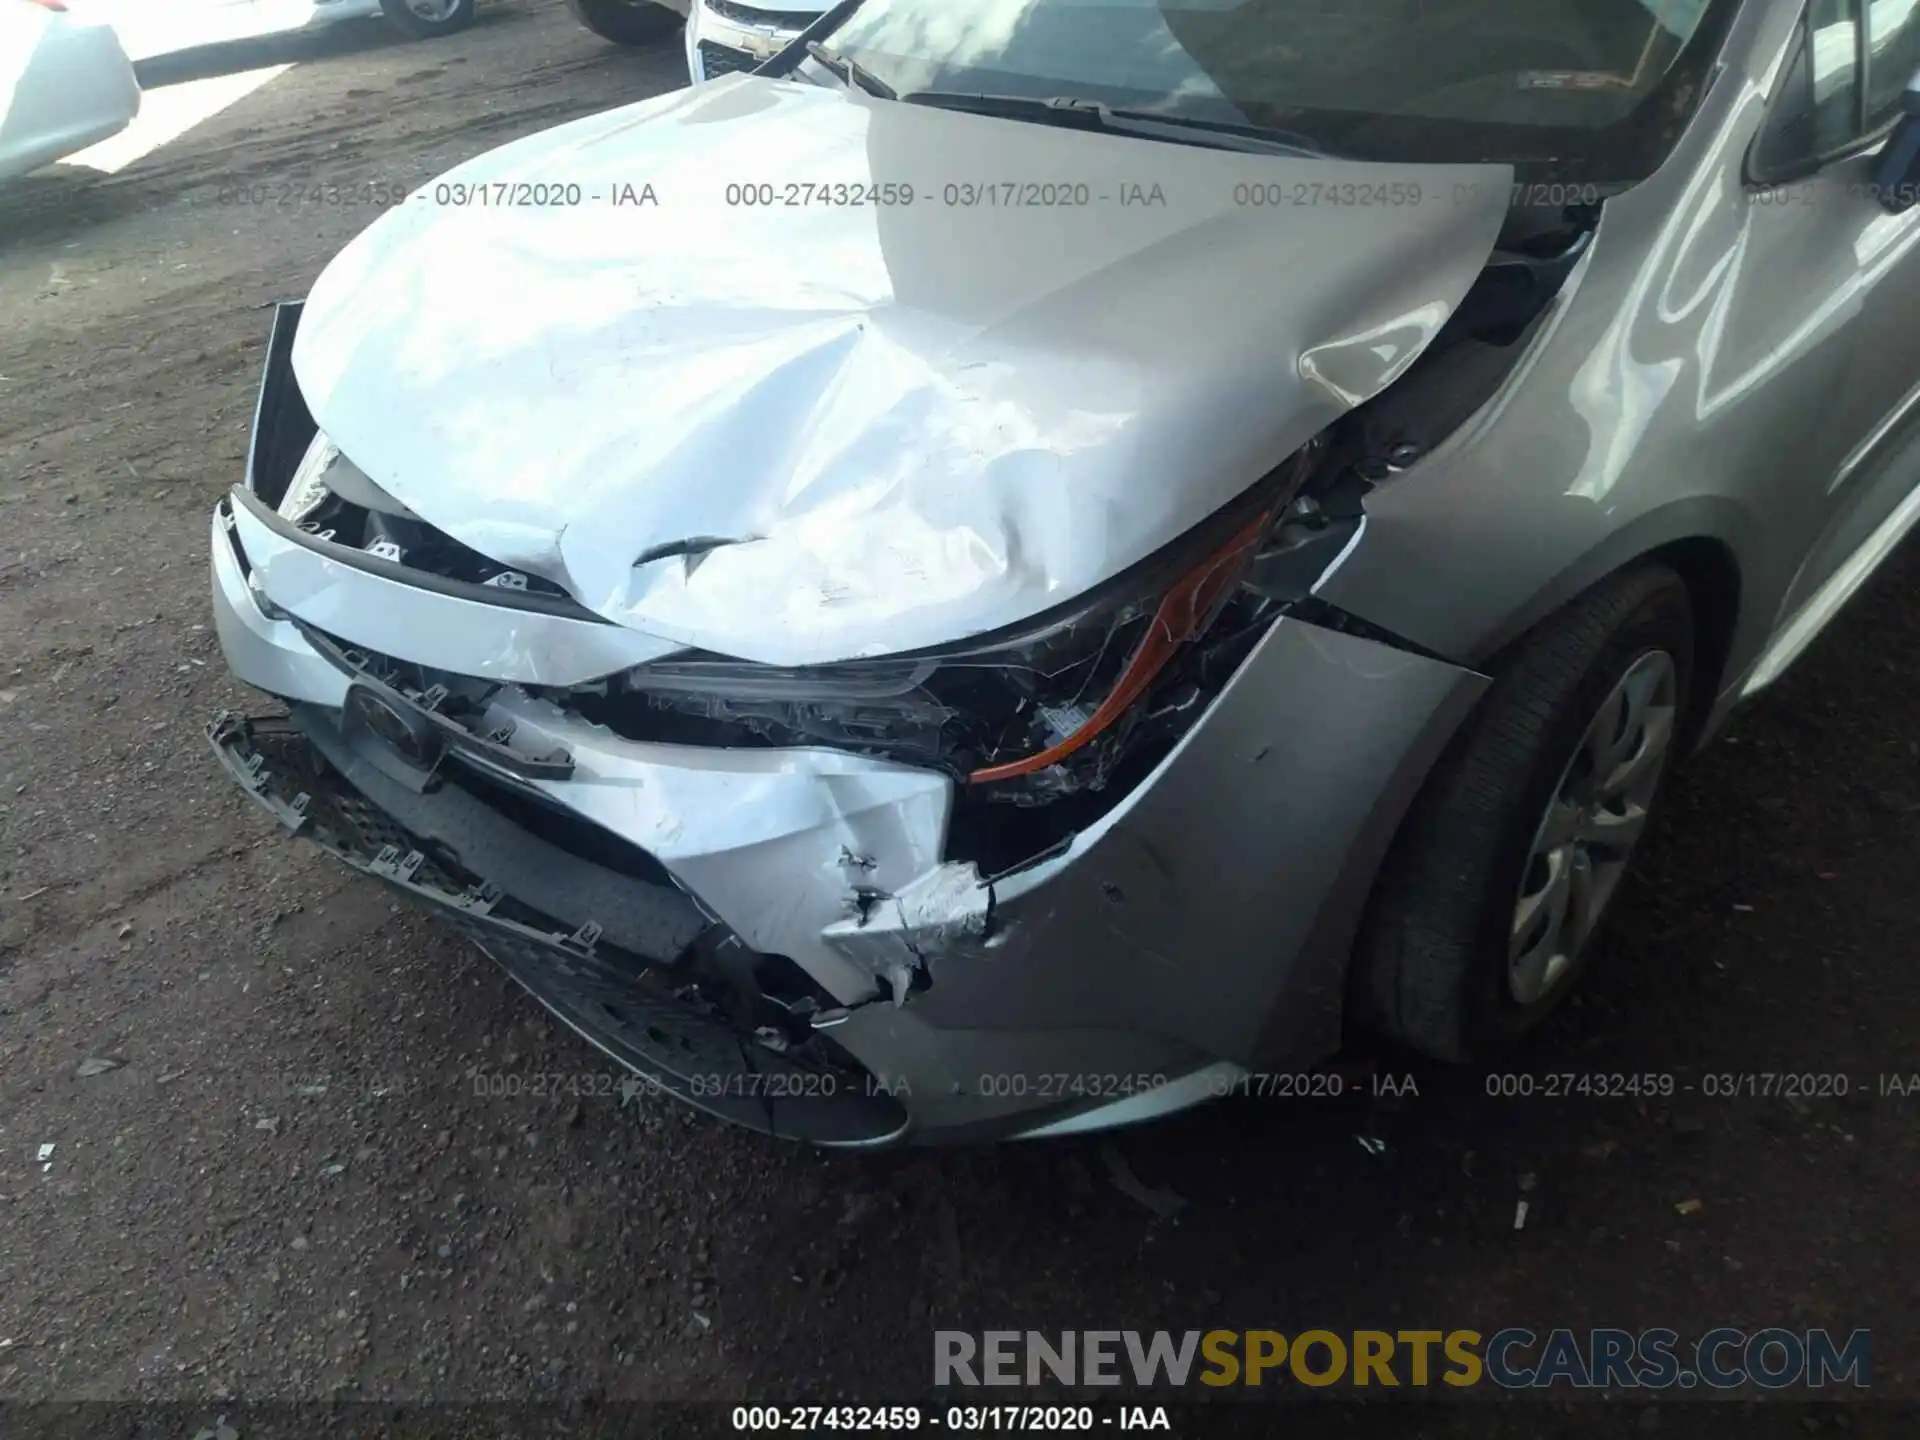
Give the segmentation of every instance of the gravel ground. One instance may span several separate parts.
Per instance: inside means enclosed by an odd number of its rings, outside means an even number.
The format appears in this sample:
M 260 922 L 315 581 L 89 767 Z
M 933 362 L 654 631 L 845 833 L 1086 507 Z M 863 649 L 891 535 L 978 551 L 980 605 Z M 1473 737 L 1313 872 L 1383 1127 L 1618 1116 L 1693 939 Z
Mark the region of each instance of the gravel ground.
M 682 83 L 678 48 L 621 54 L 577 28 L 552 0 L 491 0 L 475 30 L 442 44 L 402 44 L 377 25 L 149 69 L 149 84 L 195 85 L 198 72 L 297 59 L 294 69 L 115 177 L 45 172 L 0 199 L 0 1393 L 18 1399 L 912 1399 L 927 1390 L 933 1328 L 1473 1327 L 1795 1325 L 1874 1330 L 1876 1394 L 1914 1397 L 1920 1276 L 1895 1258 L 1913 1253 L 1920 1099 L 1881 1094 L 1879 1078 L 1920 1072 L 1911 894 L 1920 853 L 1920 673 L 1915 554 L 1900 555 L 1792 675 L 1682 774 L 1601 955 L 1591 989 L 1525 1062 L 1528 1074 L 1672 1072 L 1682 1088 L 1671 1101 L 1488 1096 L 1483 1076 L 1416 1071 L 1417 1097 L 1228 1105 L 1113 1140 L 854 1157 L 810 1153 L 607 1090 L 603 1063 L 480 958 L 309 850 L 282 843 L 210 763 L 199 729 L 214 710 L 253 703 L 223 673 L 204 599 L 208 509 L 240 472 L 271 302 L 298 294 L 371 213 L 321 196 L 273 204 L 282 183 L 415 186 L 461 158 L 556 122 Z M 1707 1098 L 1703 1076 L 1736 1072 L 1845 1074 L 1846 1099 Z M 487 1095 L 484 1076 L 588 1076 L 581 1095 Z M 1115 1163 L 1184 1203 L 1161 1215 L 1115 1183 Z M 1877 1429 L 1872 1413 L 1797 1417 L 1792 1430 Z M 237 204 L 222 188 L 261 181 L 271 203 Z

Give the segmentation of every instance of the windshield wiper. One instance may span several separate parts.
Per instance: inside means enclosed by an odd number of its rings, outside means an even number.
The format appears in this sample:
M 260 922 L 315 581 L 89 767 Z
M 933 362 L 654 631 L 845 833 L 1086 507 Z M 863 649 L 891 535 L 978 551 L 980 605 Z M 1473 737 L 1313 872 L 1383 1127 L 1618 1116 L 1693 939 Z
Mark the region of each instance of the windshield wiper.
M 1321 159 L 1338 158 L 1308 136 L 1283 129 L 1173 115 L 1108 105 L 1102 102 L 1070 96 L 1048 98 L 956 91 L 918 90 L 896 97 L 905 102 L 998 117 L 1050 123 L 1255 153 L 1269 153 Z
M 851 88 L 857 88 L 882 99 L 891 100 L 899 98 L 894 89 L 855 60 L 829 50 L 818 41 L 808 40 L 806 44 L 807 53 L 819 64 Z

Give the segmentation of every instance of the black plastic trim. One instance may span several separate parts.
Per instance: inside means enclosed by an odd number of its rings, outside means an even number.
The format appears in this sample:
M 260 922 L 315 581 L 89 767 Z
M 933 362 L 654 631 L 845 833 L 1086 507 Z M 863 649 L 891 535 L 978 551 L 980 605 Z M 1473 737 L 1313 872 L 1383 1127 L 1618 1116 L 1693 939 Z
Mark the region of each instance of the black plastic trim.
M 451 780 L 443 780 L 427 793 L 417 793 L 384 774 L 365 752 L 367 741 L 355 745 L 334 723 L 331 712 L 303 703 L 290 706 L 293 723 L 346 782 L 408 832 L 447 847 L 464 867 L 531 908 L 573 924 L 594 923 L 615 946 L 661 963 L 673 963 L 711 923 L 692 900 L 679 890 L 645 883 L 569 853 L 530 833 Z
M 456 757 L 481 761 L 490 768 L 531 780 L 563 781 L 572 777 L 575 762 L 564 750 L 542 758 L 524 755 L 509 746 L 477 735 L 453 718 L 432 709 L 353 662 L 338 640 L 294 618 L 292 622 L 315 652 L 353 680 L 353 687 L 370 691 L 388 705 L 433 727 Z
M 1766 111 L 1747 148 L 1742 167 L 1744 186 L 1750 190 L 1766 191 L 1802 180 L 1875 149 L 1892 134 L 1898 123 L 1898 115 L 1868 130 L 1869 82 L 1866 57 L 1868 46 L 1864 8 L 1855 8 L 1862 22 L 1857 25 L 1855 135 L 1845 142 L 1826 151 L 1796 159 L 1769 172 L 1759 167 L 1758 154 L 1780 112 L 1779 107 L 1788 101 L 1784 87 L 1791 79 L 1802 55 L 1812 44 L 1810 11 L 1803 8 L 1794 45 L 1782 67 L 1779 79 L 1782 88 L 1767 98 Z
M 246 491 L 263 499 L 270 511 L 281 500 L 293 470 L 318 428 L 291 373 L 291 353 L 305 301 L 287 301 L 276 304 L 244 471 Z
M 311 840 L 355 871 L 380 882 L 470 939 L 558 1019 L 640 1079 L 622 1087 L 622 1100 L 664 1094 L 722 1119 L 774 1136 L 833 1146 L 884 1145 L 905 1136 L 910 1122 L 900 1101 L 873 1084 L 864 1068 L 828 1070 L 795 1062 L 736 1027 L 675 970 L 658 968 L 613 941 L 613 930 L 589 919 L 572 931 L 545 929 L 502 912 L 503 887 L 490 881 L 464 889 L 424 852 L 388 844 L 377 853 L 362 852 L 314 821 L 310 795 L 272 767 L 254 742 L 267 735 L 313 745 L 289 716 L 254 719 L 225 713 L 208 726 L 207 737 L 220 763 L 253 799 L 292 833 Z
M 244 486 L 235 486 L 231 493 L 236 504 L 243 505 L 255 519 L 287 540 L 351 568 L 421 590 L 503 609 L 541 613 L 598 625 L 612 625 L 610 621 L 567 598 L 547 596 L 528 591 L 517 591 L 448 579 L 322 539 L 295 526 Z
M 500 608 L 548 614 L 605 626 L 613 623 L 571 599 L 447 579 L 321 539 L 284 519 L 276 508 L 298 463 L 319 428 L 304 400 L 292 370 L 291 356 L 305 301 L 281 301 L 275 307 L 242 484 L 231 493 L 259 521 L 287 540 L 361 571 L 427 591 Z

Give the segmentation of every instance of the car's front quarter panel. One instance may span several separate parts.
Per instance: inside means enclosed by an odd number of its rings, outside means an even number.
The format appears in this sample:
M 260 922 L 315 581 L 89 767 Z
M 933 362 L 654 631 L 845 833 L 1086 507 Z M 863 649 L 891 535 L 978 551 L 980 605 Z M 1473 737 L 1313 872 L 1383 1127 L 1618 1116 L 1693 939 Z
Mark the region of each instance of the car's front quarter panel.
M 1607 201 L 1592 242 L 1500 391 L 1440 448 L 1369 495 L 1366 540 L 1321 590 L 1322 597 L 1437 652 L 1476 666 L 1579 591 L 1635 558 L 1676 542 L 1705 538 L 1724 546 L 1738 568 L 1739 610 L 1721 683 L 1731 688 L 1766 644 L 1824 519 L 1827 482 L 1858 438 L 1847 427 L 1875 402 L 1850 390 L 1859 373 L 1851 358 L 1861 318 L 1875 303 L 1901 303 L 1885 261 L 1865 259 L 1860 238 L 1887 228 L 1874 200 L 1858 193 L 1763 204 L 1745 182 L 1745 159 L 1794 42 L 1798 5 L 1755 2 L 1740 12 L 1723 51 L 1725 68 L 1664 166 L 1645 182 Z
M 985 927 L 944 932 L 938 918 L 895 934 L 882 913 L 867 928 L 903 962 L 925 964 L 930 984 L 902 1007 L 913 1033 L 908 1044 L 889 1006 L 857 1010 L 841 1037 L 878 1071 L 908 1076 L 929 1108 L 921 1123 L 973 1122 L 997 1108 L 1019 1110 L 1020 1095 L 993 1096 L 981 1076 L 1019 1075 L 1030 1103 L 1051 1071 L 1100 1075 L 1132 1055 L 1131 1070 L 1150 1063 L 1153 1051 L 1249 1066 L 1320 1059 L 1339 1045 L 1346 958 L 1377 858 L 1434 756 L 1485 686 L 1483 677 L 1453 665 L 1284 618 L 1271 630 L 1210 709 L 1152 776 L 1059 856 L 993 883 Z M 858 931 L 841 925 L 828 938 L 843 943 Z

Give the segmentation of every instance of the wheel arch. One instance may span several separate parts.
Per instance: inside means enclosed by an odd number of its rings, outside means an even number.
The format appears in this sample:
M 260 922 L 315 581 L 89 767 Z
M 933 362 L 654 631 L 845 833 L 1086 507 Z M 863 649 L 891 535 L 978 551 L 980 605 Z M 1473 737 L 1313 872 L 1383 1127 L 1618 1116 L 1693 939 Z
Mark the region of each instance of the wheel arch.
M 1741 611 L 1742 579 L 1737 557 L 1730 546 L 1715 537 L 1697 536 L 1669 543 L 1651 552 L 1647 558 L 1667 564 L 1678 573 L 1688 589 L 1694 617 L 1695 640 L 1694 667 L 1686 702 L 1682 749 L 1693 750 L 1710 738 L 1709 725 L 1728 677 Z
M 1709 722 L 1717 716 L 1716 703 L 1725 688 L 1738 639 L 1742 608 L 1742 576 L 1735 550 L 1726 540 L 1711 534 L 1697 534 L 1665 542 L 1629 556 L 1539 611 L 1527 625 L 1507 636 L 1496 649 L 1473 666 L 1490 677 L 1499 675 L 1510 657 L 1538 627 L 1592 590 L 1637 565 L 1660 562 L 1676 572 L 1688 589 L 1694 619 L 1695 649 L 1687 697 L 1683 750 L 1691 752 L 1710 738 Z
M 1686 749 L 1693 749 L 1710 737 L 1709 723 L 1718 716 L 1717 702 L 1727 685 L 1765 641 L 1763 619 L 1751 604 L 1751 589 L 1738 557 L 1756 527 L 1743 506 L 1722 497 L 1694 496 L 1673 502 L 1607 535 L 1513 611 L 1470 650 L 1465 662 L 1484 674 L 1497 677 L 1509 657 L 1538 627 L 1597 587 L 1635 565 L 1656 561 L 1670 566 L 1686 584 L 1694 611 L 1696 648 L 1688 698 Z
M 1572 677 L 1573 695 L 1589 671 L 1567 668 L 1568 660 L 1553 658 L 1554 646 L 1542 653 L 1534 644 L 1563 613 L 1601 599 L 1598 593 L 1611 588 L 1628 596 L 1646 594 L 1647 581 L 1629 578 L 1658 564 L 1686 594 L 1685 611 L 1670 610 L 1670 618 L 1691 632 L 1693 663 L 1688 678 L 1686 726 L 1696 728 L 1717 691 L 1739 615 L 1739 571 L 1732 547 L 1718 538 L 1691 534 L 1648 549 L 1636 549 L 1536 616 L 1473 668 L 1493 683 L 1459 719 L 1421 775 L 1416 792 L 1400 814 L 1371 874 L 1346 961 L 1346 981 L 1342 996 L 1342 1022 L 1349 1035 L 1357 1026 L 1381 1034 L 1411 1023 L 1423 1041 L 1406 1032 L 1396 1042 L 1435 1056 L 1460 1047 L 1477 1048 L 1478 1042 L 1469 1043 L 1470 1029 L 1450 1030 L 1465 1020 L 1435 1020 L 1449 1011 L 1432 1000 L 1437 991 L 1431 979 L 1416 979 L 1409 990 L 1406 975 L 1445 973 L 1427 959 L 1408 972 L 1405 961 L 1392 959 L 1395 950 L 1370 948 L 1369 938 L 1381 895 L 1404 896 L 1408 874 L 1430 894 L 1439 875 L 1453 891 L 1460 891 L 1464 875 L 1455 871 L 1451 852 L 1443 870 L 1421 861 L 1408 873 L 1395 855 L 1434 853 L 1438 796 L 1452 795 L 1446 804 L 1456 807 L 1465 800 L 1469 815 L 1477 811 L 1486 822 L 1474 820 L 1467 833 L 1497 868 L 1499 855 L 1510 853 L 1503 838 L 1511 822 L 1504 799 L 1489 809 L 1480 798 L 1491 793 L 1486 786 L 1489 760 L 1501 762 L 1500 750 L 1511 749 L 1512 737 L 1497 728 L 1489 739 L 1482 723 L 1491 718 L 1488 706 L 1505 676 L 1533 674 L 1536 691 L 1541 677 L 1552 677 L 1556 668 Z M 1529 704 L 1509 705 L 1504 714 L 1527 716 L 1524 725 L 1549 738 L 1540 741 L 1528 740 L 1520 758 L 1529 767 L 1542 750 L 1561 721 Z M 1417 924 L 1403 934 L 1442 939 L 1441 954 L 1451 945 L 1460 955 L 1471 955 L 1479 941 L 1447 936 L 1447 925 L 1434 932 Z M 1451 773 L 1447 789 L 1436 793 L 1435 786 L 1469 755 L 1478 756 L 1466 770 Z M 1532 775 L 1532 769 L 1512 770 L 1510 755 L 1498 773 Z M 1404 913 L 1396 922 L 1389 909 L 1386 934 L 1407 923 Z M 1575 642 L 1575 656 L 1581 643 L 1597 646 L 1596 655 L 1605 653 L 1602 641 Z M 1479 895 L 1491 893 L 1469 881 L 1466 890 Z M 1465 1054 L 1445 1053 L 1445 1059 L 1464 1060 Z M 1622 605 L 1617 593 L 1610 604 Z M 1515 665 L 1531 667 L 1516 673 Z M 1576 628 L 1565 635 L 1578 637 Z

